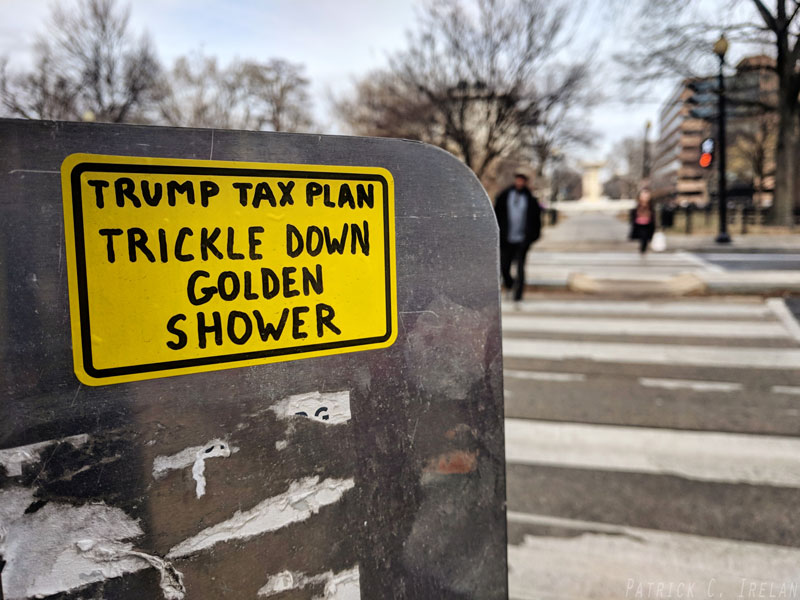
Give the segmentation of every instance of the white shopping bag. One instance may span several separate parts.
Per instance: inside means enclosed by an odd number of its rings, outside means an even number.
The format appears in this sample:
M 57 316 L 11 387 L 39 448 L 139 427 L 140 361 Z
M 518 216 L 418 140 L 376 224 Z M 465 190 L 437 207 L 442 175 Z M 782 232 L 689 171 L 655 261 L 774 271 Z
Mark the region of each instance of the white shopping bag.
M 651 247 L 654 252 L 662 252 L 667 249 L 667 245 L 666 238 L 663 232 L 659 231 L 654 233 L 651 243 Z

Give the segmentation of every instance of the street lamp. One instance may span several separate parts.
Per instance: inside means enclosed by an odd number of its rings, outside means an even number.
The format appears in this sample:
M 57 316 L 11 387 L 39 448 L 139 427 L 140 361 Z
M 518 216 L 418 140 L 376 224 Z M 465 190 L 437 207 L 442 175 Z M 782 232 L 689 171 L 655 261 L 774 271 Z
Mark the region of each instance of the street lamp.
M 645 130 L 643 148 L 642 178 L 642 186 L 648 186 L 648 180 L 650 176 L 651 168 L 651 162 L 649 142 L 649 134 L 651 127 L 651 121 L 647 119 L 645 126 Z
M 730 243 L 731 239 L 727 231 L 727 201 L 726 178 L 726 143 L 725 120 L 725 93 L 723 69 L 725 57 L 728 47 L 728 43 L 723 33 L 713 46 L 713 52 L 719 57 L 718 92 L 718 167 L 719 171 L 718 178 L 719 222 L 719 232 L 715 242 L 722 244 Z

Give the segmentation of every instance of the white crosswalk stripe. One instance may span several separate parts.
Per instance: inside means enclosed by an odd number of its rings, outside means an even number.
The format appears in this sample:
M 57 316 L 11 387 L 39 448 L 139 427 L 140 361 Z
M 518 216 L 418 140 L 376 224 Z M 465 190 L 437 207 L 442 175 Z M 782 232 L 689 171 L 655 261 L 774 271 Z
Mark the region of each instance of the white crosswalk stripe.
M 504 376 L 508 378 L 544 381 L 573 382 L 585 380 L 585 375 L 577 373 L 546 372 L 536 371 L 508 370 L 504 370 Z
M 567 280 L 570 274 L 581 273 L 590 277 L 646 281 L 688 273 L 720 272 L 721 268 L 688 253 L 649 254 L 643 257 L 635 253 L 601 252 L 595 253 L 575 252 L 537 252 L 530 252 L 526 262 L 527 282 L 535 284 L 542 281 Z
M 787 338 L 791 335 L 780 322 L 727 321 L 721 320 L 705 321 L 649 319 L 603 318 L 605 319 L 545 316 L 541 317 L 509 315 L 503 318 L 503 331 L 575 333 L 642 336 L 668 336 L 689 335 L 694 337 L 745 338 Z
M 509 512 L 509 522 L 563 528 L 580 534 L 565 537 L 525 535 L 522 545 L 508 547 L 510 596 L 514 600 L 581 598 L 598 599 L 623 598 L 799 598 L 800 594 L 797 566 L 800 562 L 800 549 L 706 537 L 647 529 L 615 526 Z
M 506 424 L 506 460 L 512 463 L 535 464 L 566 467 L 678 475 L 688 478 L 732 483 L 800 487 L 800 439 L 794 438 L 709 432 L 697 432 L 568 423 L 551 423 L 520 419 L 508 418 Z
M 779 394 L 800 395 L 800 386 L 785 386 L 775 385 L 777 386 L 772 386 L 771 391 L 774 393 Z
M 781 322 L 786 329 L 787 333 L 793 337 L 800 344 L 800 325 L 792 314 L 782 298 L 771 298 L 767 300 L 766 305 L 771 309 L 773 313 Z
M 719 392 L 733 392 L 742 390 L 744 386 L 740 383 L 728 382 L 702 381 L 673 379 L 651 378 L 639 378 L 639 383 L 646 387 L 669 389 L 688 389 L 694 391 Z
M 740 348 L 732 347 L 643 343 L 618 343 L 547 340 L 507 339 L 503 340 L 503 352 L 506 357 L 563 360 L 567 359 L 630 364 L 650 364 L 740 368 L 775 369 L 782 370 L 797 368 L 800 364 L 800 348 Z
M 510 478 L 521 477 L 519 469 L 537 469 L 535 494 L 548 501 L 530 503 L 544 508 L 526 513 L 509 504 L 509 582 L 511 599 L 555 598 L 778 597 L 800 598 L 800 548 L 742 538 L 733 530 L 730 540 L 717 534 L 697 535 L 662 529 L 654 512 L 655 528 L 598 522 L 596 512 L 584 520 L 574 513 L 576 504 L 551 493 L 547 483 L 552 472 L 602 473 L 592 489 L 567 488 L 609 503 L 616 492 L 613 483 L 628 477 L 649 477 L 648 482 L 667 477 L 673 490 L 692 485 L 720 487 L 720 501 L 728 485 L 789 492 L 800 491 L 800 437 L 704 430 L 669 429 L 659 423 L 649 426 L 556 421 L 512 416 L 506 419 L 506 454 Z M 526 396 L 551 405 L 559 400 L 536 396 L 537 386 L 551 390 L 580 389 L 590 406 L 595 381 L 625 380 L 629 394 L 637 394 L 641 402 L 659 405 L 689 395 L 718 403 L 721 411 L 732 400 L 756 392 L 781 403 L 780 414 L 792 416 L 793 397 L 800 396 L 800 328 L 781 300 L 746 300 L 634 301 L 534 299 L 503 307 L 505 384 L 513 389 L 515 403 Z M 673 256 L 669 258 L 653 257 L 664 269 L 704 268 L 700 262 Z M 612 268 L 637 270 L 634 255 L 613 256 Z M 590 255 L 572 258 L 608 270 L 608 255 L 596 259 Z M 569 257 L 552 257 L 557 268 L 568 267 Z M 564 501 L 573 512 L 557 514 Z M 635 487 L 641 479 L 629 479 L 627 485 Z M 698 523 L 692 531 L 704 531 L 705 524 Z
M 771 315 L 770 305 L 760 302 L 744 302 L 716 303 L 689 301 L 613 301 L 609 300 L 595 301 L 572 300 L 568 301 L 536 300 L 524 300 L 520 302 L 519 307 L 523 314 L 539 315 L 548 314 L 578 314 L 610 316 L 615 315 L 623 315 L 627 317 L 693 317 L 697 319 L 746 317 L 751 318 L 762 318 Z M 504 316 L 513 316 L 520 313 L 511 312 L 515 305 L 506 302 L 503 306 Z

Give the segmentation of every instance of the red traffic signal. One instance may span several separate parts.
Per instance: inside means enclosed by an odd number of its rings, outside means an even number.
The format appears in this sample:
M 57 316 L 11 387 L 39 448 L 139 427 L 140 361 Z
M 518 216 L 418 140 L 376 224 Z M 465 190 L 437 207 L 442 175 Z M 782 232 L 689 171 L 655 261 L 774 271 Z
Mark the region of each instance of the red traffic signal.
M 704 168 L 708 168 L 711 164 L 713 160 L 714 146 L 715 146 L 713 138 L 707 138 L 703 140 L 700 146 L 701 153 L 700 157 L 699 162 L 700 167 Z

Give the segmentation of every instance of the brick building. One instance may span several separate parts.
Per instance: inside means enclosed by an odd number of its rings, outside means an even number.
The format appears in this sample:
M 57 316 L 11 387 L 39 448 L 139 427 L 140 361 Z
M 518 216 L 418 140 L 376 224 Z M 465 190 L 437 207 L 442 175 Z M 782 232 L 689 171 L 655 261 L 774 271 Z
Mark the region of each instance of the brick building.
M 774 181 L 774 162 L 773 153 L 776 122 L 774 113 L 767 108 L 774 105 L 777 86 L 777 77 L 773 69 L 774 59 L 767 56 L 759 55 L 742 59 L 737 65 L 735 74 L 726 78 L 727 110 L 727 175 L 730 198 L 749 194 L 763 207 L 771 204 Z M 686 101 L 694 94 L 688 84 L 697 81 L 717 81 L 715 76 L 703 79 L 688 79 L 681 82 L 662 107 L 659 117 L 659 137 L 654 147 L 651 180 L 654 198 L 660 201 L 671 200 L 682 206 L 693 203 L 698 206 L 705 206 L 716 189 L 716 163 L 709 169 L 699 167 L 700 143 L 707 137 L 716 137 L 716 119 L 706 120 L 691 117 L 690 110 L 695 107 Z

